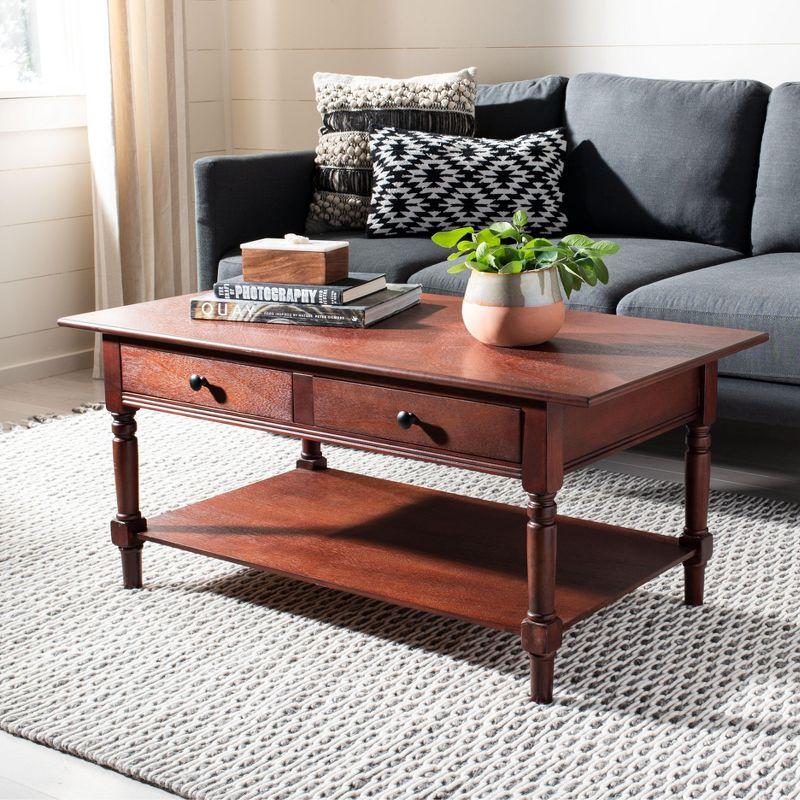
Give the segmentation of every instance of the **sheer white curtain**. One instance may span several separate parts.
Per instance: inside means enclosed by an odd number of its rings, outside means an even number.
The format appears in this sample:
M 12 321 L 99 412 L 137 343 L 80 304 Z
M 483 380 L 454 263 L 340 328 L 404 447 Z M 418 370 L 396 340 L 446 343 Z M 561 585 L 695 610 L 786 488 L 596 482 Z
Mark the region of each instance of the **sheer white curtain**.
M 195 286 L 193 221 L 191 214 L 186 98 L 183 0 L 86 0 L 87 118 L 93 181 L 95 288 L 97 308 L 104 308 L 186 293 Z

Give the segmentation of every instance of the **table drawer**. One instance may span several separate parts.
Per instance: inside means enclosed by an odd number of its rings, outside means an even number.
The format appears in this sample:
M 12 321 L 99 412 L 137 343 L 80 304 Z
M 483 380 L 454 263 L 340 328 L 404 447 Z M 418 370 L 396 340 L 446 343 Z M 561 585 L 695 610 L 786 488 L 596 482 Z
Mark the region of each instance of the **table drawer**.
M 123 392 L 139 394 L 169 399 L 189 404 L 222 409 L 277 420 L 292 421 L 292 380 L 290 372 L 167 351 L 128 345 L 122 345 L 121 350 Z M 207 381 L 197 392 L 190 387 L 191 375 L 199 375 Z
M 417 445 L 518 463 L 521 452 L 521 412 L 515 408 L 504 406 L 323 378 L 313 378 L 313 412 L 315 425 L 411 445 Z M 415 415 L 416 421 L 407 430 L 399 426 L 397 416 L 401 410 Z

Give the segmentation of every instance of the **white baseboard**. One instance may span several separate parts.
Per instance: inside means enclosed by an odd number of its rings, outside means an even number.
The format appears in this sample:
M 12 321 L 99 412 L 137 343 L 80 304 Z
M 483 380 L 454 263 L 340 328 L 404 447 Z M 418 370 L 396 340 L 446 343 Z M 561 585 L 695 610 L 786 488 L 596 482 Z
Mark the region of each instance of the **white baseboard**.
M 94 349 L 87 349 L 14 365 L 0 368 L 0 386 L 18 382 L 29 381 L 61 374 L 90 368 L 93 363 Z

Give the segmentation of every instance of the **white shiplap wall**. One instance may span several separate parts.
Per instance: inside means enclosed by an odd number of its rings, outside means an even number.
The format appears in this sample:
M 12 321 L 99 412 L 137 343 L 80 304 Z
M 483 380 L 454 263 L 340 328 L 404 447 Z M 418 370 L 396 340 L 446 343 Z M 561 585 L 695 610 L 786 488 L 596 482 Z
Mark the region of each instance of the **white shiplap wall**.
M 206 155 L 224 154 L 232 150 L 230 138 L 230 99 L 229 94 L 227 36 L 226 25 L 228 18 L 225 0 L 184 0 L 186 35 L 187 96 L 188 100 L 189 150 L 193 160 Z
M 93 262 L 91 193 L 84 97 L 46 97 L 0 98 L 0 384 L 41 377 L 90 366 L 93 340 L 88 333 L 56 328 L 58 317 L 93 309 Z
M 345 0 L 187 0 L 192 149 L 193 153 L 297 149 L 315 145 L 319 120 L 313 101 L 312 75 L 315 70 L 403 76 L 477 66 L 482 83 L 519 79 L 554 73 L 570 75 L 584 71 L 603 71 L 645 76 L 693 79 L 752 77 L 770 84 L 800 79 L 800 3 L 783 0 L 676 0 L 654 3 L 637 0 Z

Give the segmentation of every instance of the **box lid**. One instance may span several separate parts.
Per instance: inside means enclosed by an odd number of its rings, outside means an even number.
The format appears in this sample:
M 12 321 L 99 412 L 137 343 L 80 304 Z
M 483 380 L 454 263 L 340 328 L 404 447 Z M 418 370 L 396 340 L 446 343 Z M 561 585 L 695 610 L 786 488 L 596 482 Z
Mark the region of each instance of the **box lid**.
M 264 238 L 248 242 L 240 245 L 241 249 L 272 250 L 279 250 L 299 252 L 319 252 L 323 253 L 343 248 L 348 247 L 349 243 L 345 241 L 312 240 L 306 243 L 300 243 L 296 244 L 283 238 Z

